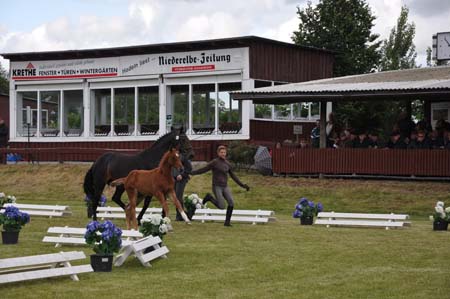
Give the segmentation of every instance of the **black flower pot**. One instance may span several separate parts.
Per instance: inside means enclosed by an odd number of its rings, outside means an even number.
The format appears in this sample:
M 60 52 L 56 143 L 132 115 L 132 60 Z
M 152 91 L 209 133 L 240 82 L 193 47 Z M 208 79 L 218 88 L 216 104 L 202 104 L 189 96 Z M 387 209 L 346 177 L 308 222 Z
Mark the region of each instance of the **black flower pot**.
M 3 244 L 16 244 L 18 243 L 19 231 L 2 231 L 2 240 Z
M 109 255 L 93 254 L 94 255 L 90 255 L 91 263 L 92 269 L 93 267 L 94 272 L 112 272 L 113 255 Z
M 313 223 L 313 219 L 315 218 L 311 217 L 307 216 L 309 217 L 300 217 L 300 224 L 303 225 L 312 225 Z
M 433 230 L 436 231 L 446 231 L 448 227 L 448 222 L 444 220 L 433 221 Z
M 195 210 L 187 210 L 187 214 L 186 212 L 188 218 L 190 219 L 188 220 L 192 220 L 192 219 L 195 213 Z

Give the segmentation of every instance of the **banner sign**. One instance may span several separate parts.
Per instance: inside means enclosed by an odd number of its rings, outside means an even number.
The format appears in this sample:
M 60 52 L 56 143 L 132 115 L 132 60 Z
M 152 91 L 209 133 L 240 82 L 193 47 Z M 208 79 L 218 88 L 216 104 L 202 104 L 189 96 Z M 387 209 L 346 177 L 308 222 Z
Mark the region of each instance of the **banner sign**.
M 14 80 L 43 80 L 110 77 L 174 73 L 187 72 L 216 71 L 221 70 L 242 69 L 246 66 L 247 52 L 247 48 L 233 48 L 227 49 L 198 51 L 127 56 L 123 56 L 107 58 L 95 58 L 71 60 L 37 61 L 11 62 L 11 78 Z

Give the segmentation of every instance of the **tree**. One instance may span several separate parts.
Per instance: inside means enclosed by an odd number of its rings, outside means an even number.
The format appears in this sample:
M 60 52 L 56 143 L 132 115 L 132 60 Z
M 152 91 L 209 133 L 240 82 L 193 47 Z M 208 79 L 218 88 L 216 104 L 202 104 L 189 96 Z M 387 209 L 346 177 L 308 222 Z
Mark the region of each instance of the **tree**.
M 305 9 L 297 8 L 297 13 L 300 20 L 298 31 L 294 31 L 292 38 L 295 43 L 299 45 L 317 47 L 336 51 L 334 69 L 334 76 L 341 76 L 366 73 L 371 71 L 378 66 L 379 58 L 379 53 L 378 49 L 381 42 L 376 40 L 380 35 L 370 33 L 375 19 L 367 3 L 363 0 L 320 0 L 316 7 L 314 8 L 309 0 Z
M 379 71 L 406 69 L 408 69 L 417 67 L 415 60 L 417 55 L 413 41 L 415 34 L 415 26 L 414 22 L 408 24 L 408 16 L 409 10 L 405 5 L 401 9 L 400 15 L 397 21 L 397 26 L 392 29 L 389 38 L 384 40 L 381 49 L 381 59 L 379 67 Z
M 7 94 L 9 94 L 9 84 L 8 75 L 6 71 L 2 66 L 0 62 L 0 93 Z

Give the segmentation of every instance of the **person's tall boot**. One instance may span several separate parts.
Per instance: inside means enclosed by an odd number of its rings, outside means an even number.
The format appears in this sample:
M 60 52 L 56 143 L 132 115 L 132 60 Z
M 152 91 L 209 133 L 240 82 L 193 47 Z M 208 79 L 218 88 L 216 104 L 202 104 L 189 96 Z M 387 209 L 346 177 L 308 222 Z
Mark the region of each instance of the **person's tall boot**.
M 228 206 L 227 209 L 226 214 L 226 218 L 224 224 L 224 226 L 231 226 L 231 223 L 230 223 L 233 210 L 233 206 Z

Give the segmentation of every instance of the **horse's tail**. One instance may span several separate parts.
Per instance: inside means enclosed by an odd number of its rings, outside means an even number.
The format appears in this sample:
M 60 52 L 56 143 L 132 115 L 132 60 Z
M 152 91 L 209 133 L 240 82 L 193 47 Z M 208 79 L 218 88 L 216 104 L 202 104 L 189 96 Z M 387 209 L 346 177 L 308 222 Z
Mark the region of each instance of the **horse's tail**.
M 124 184 L 127 177 L 122 177 L 124 178 L 120 178 L 115 180 L 110 183 L 110 186 L 114 186 L 113 187 L 117 186 L 122 185 Z
M 91 166 L 91 167 L 88 171 L 85 176 L 83 185 L 84 191 L 84 192 L 88 197 L 92 199 L 94 195 L 94 189 L 93 170 L 93 166 Z

